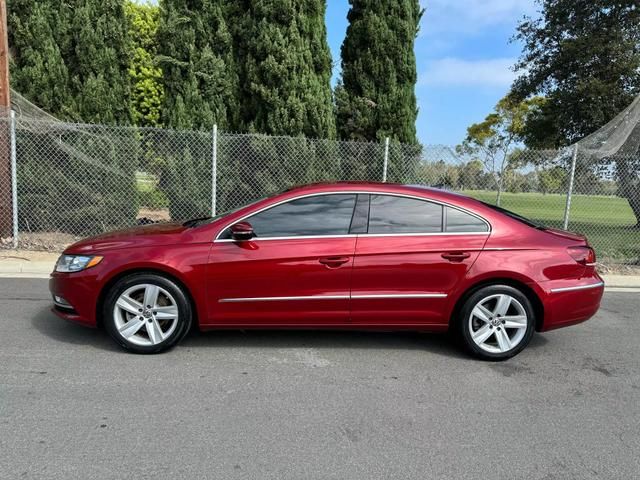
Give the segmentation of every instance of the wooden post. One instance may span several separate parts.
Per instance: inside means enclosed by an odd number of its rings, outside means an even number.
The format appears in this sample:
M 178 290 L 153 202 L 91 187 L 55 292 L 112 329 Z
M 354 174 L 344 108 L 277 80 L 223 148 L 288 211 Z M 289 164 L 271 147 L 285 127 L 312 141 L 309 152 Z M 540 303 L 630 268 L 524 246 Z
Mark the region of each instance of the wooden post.
M 13 229 L 12 195 L 10 146 L 9 131 L 9 113 L 11 109 L 10 96 L 9 69 L 9 56 L 7 22 L 7 15 L 6 0 L 0 0 L 0 236 L 10 236 Z

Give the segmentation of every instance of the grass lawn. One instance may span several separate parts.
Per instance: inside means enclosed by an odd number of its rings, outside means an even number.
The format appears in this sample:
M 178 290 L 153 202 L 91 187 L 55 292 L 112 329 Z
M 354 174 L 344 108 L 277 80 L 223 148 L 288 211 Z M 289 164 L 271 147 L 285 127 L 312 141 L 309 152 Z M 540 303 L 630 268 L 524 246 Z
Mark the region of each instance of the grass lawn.
M 585 234 L 596 250 L 600 261 L 636 263 L 640 260 L 640 228 L 635 228 L 636 220 L 627 201 L 622 198 L 611 196 L 601 196 L 573 195 L 572 200 L 569 225 L 569 230 Z M 529 218 L 550 226 L 562 228 L 566 196 L 558 194 L 522 193 L 503 193 L 501 206 Z M 496 193 L 488 191 L 464 191 L 466 195 L 491 203 L 495 203 Z

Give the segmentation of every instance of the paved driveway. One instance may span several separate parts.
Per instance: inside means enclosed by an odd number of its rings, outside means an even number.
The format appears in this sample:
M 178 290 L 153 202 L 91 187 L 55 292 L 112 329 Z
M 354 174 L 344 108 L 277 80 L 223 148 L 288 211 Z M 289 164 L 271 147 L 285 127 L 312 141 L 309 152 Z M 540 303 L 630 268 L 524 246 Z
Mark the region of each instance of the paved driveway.
M 165 355 L 137 356 L 117 350 L 105 333 L 65 323 L 48 312 L 49 300 L 45 280 L 0 279 L 0 479 L 206 478 L 237 479 L 336 479 L 413 478 L 578 479 L 637 478 L 640 466 L 640 293 L 607 293 L 598 317 L 583 325 L 535 336 L 528 350 L 506 363 L 493 364 L 471 360 L 450 345 L 445 336 L 404 333 L 312 332 L 225 332 L 190 335 L 182 345 Z

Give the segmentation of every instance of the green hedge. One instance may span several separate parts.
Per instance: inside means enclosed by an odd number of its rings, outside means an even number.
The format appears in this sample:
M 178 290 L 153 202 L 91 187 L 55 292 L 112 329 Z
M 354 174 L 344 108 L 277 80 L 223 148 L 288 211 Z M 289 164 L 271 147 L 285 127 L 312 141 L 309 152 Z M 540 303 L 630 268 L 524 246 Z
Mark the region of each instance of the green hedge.
M 138 211 L 135 173 L 137 165 L 137 143 L 133 130 L 123 129 L 118 135 L 111 129 L 107 134 L 98 127 L 61 125 L 59 126 L 41 125 L 19 128 L 17 134 L 17 158 L 19 227 L 22 232 L 61 232 L 84 236 L 133 225 Z

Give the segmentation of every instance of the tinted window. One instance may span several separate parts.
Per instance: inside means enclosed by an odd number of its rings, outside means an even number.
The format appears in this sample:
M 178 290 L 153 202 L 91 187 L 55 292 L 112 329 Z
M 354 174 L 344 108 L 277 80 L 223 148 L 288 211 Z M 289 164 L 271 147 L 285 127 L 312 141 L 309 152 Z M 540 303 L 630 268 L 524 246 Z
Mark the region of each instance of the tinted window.
M 445 232 L 484 232 L 488 231 L 488 227 L 486 223 L 480 219 L 462 211 L 450 207 L 446 207 L 446 225 Z
M 442 206 L 435 203 L 409 198 L 385 195 L 371 195 L 370 208 L 369 233 L 433 233 L 442 231 Z
M 284 203 L 254 215 L 246 219 L 253 227 L 257 237 L 305 236 L 310 235 L 343 235 L 348 234 L 356 199 L 356 194 L 337 194 L 333 195 L 321 195 L 303 198 Z
M 540 229 L 544 229 L 546 227 L 542 224 L 534 221 L 515 213 L 505 209 L 498 206 L 483 202 L 481 202 L 485 205 L 499 212 L 525 224 L 532 227 Z

